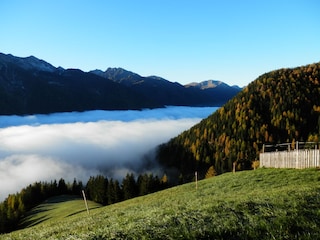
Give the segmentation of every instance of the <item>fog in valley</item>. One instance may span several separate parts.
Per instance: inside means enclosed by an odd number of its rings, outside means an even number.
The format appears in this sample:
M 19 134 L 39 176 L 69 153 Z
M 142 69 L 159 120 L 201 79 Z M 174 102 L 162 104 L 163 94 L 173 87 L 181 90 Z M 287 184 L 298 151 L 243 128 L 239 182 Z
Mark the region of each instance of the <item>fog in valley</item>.
M 155 147 L 184 131 L 208 116 L 218 108 L 211 107 L 168 107 L 161 109 L 148 109 L 140 111 L 96 111 L 65 113 L 58 113 L 46 115 L 18 116 L 0 116 L 0 201 L 4 200 L 7 195 L 19 191 L 24 187 L 36 181 L 48 181 L 63 178 L 70 183 L 75 178 L 86 183 L 89 177 L 102 174 L 110 178 L 122 179 L 129 171 L 137 174 L 147 171 L 154 171 L 158 168 L 153 159 Z

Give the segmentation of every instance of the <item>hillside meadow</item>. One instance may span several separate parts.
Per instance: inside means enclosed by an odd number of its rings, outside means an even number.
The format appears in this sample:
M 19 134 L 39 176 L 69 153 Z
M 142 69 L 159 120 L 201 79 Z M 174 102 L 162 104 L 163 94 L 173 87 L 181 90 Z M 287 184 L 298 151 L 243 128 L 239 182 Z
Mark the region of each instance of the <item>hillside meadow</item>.
M 19 226 L 21 228 L 26 228 L 31 227 L 37 225 L 41 223 L 53 221 L 59 221 L 70 216 L 78 214 L 87 211 L 86 206 L 83 200 L 77 196 L 67 195 L 62 195 L 50 198 L 28 212 L 28 213 L 20 223 Z M 93 209 L 101 207 L 103 205 L 91 201 L 87 201 L 88 207 L 89 209 Z
M 320 171 L 316 169 L 295 170 L 291 169 L 259 169 L 252 171 L 245 171 L 225 174 L 199 181 L 197 190 L 194 182 L 104 207 L 94 206 L 89 216 L 85 210 L 84 202 L 76 200 L 83 211 L 74 211 L 70 215 L 68 208 L 59 212 L 69 201 L 60 201 L 57 206 L 51 205 L 51 209 L 56 208 L 55 213 L 49 211 L 50 201 L 41 205 L 44 211 L 35 211 L 23 221 L 34 219 L 33 226 L 7 234 L 0 235 L 0 239 L 317 239 L 320 235 Z

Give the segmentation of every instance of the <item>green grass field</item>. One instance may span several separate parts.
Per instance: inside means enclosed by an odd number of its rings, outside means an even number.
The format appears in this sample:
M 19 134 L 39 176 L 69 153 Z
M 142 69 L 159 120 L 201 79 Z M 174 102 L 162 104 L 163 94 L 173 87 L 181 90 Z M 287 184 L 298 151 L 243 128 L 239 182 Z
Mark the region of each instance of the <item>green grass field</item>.
M 31 227 L 32 226 L 49 221 L 58 221 L 73 215 L 75 215 L 83 212 L 87 212 L 85 205 L 84 200 L 78 197 L 74 196 L 62 195 L 63 196 L 54 197 L 49 199 L 43 203 L 32 209 L 28 214 L 23 220 L 20 225 L 21 228 Z M 90 209 L 94 209 L 102 206 L 101 205 L 92 201 L 88 201 L 88 206 Z
M 92 209 L 88 217 L 83 202 L 78 201 L 79 210 L 75 207 L 67 207 L 72 201 L 61 202 L 56 205 L 40 205 L 40 211 L 36 211 L 25 219 L 25 223 L 31 220 L 37 225 L 8 234 L 0 235 L 0 239 L 320 239 L 320 171 L 316 169 L 297 170 L 281 169 L 259 169 L 254 171 L 246 171 L 226 174 L 200 181 L 196 191 L 194 182 L 187 184 L 101 208 Z

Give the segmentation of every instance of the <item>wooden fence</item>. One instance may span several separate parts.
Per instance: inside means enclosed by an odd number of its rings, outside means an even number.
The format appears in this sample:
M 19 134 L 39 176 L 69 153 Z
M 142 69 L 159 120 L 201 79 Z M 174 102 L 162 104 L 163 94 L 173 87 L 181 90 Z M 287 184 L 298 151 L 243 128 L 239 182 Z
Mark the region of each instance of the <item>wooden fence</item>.
M 320 149 L 296 149 L 289 151 L 282 151 L 266 152 L 260 153 L 259 159 L 260 161 L 260 167 L 283 168 L 299 168 L 297 169 L 305 168 L 320 167 Z

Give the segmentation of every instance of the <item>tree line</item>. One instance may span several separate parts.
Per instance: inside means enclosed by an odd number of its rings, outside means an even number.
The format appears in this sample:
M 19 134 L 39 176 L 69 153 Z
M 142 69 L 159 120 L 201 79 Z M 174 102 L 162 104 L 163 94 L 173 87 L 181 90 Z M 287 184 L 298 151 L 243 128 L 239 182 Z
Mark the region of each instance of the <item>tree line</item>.
M 88 199 L 104 205 L 108 205 L 135 197 L 144 195 L 164 189 L 169 186 L 167 176 L 165 175 L 160 179 L 152 174 L 140 174 L 137 178 L 132 174 L 127 174 L 121 183 L 117 180 L 99 175 L 94 177 L 90 177 L 86 185 L 81 182 L 74 179 L 73 183 L 67 183 L 62 178 L 58 181 L 55 180 L 50 182 L 36 182 L 29 185 L 16 194 L 10 194 L 0 205 L 0 233 L 4 233 L 13 231 L 19 228 L 19 222 L 29 210 L 51 197 L 62 195 L 77 195 L 81 198 L 82 190 L 84 190 Z
M 90 177 L 87 184 L 86 189 L 86 193 L 89 199 L 103 205 L 107 205 L 111 204 L 136 197 L 141 196 L 161 190 L 166 189 L 169 185 L 167 176 L 165 175 L 160 179 L 152 174 L 141 174 L 136 178 L 133 173 L 129 174 L 129 172 L 123 179 L 121 185 L 118 180 L 110 179 L 101 175 L 94 177 Z

